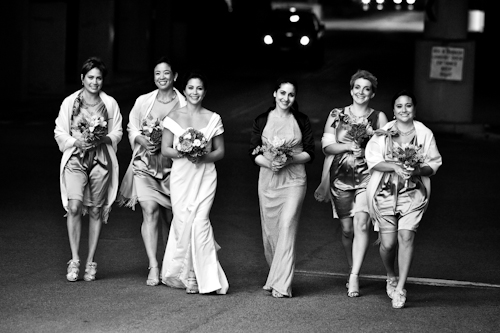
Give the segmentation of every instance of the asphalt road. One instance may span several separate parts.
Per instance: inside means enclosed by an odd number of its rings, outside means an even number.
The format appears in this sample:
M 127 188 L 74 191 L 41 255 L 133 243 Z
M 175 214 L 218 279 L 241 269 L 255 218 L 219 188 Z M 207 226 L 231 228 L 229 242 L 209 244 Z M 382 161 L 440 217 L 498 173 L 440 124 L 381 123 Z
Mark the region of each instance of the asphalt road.
M 370 248 L 361 273 L 361 298 L 351 299 L 346 296 L 345 279 L 347 269 L 341 244 L 339 223 L 331 218 L 330 206 L 314 201 L 313 192 L 320 180 L 322 158 L 318 144 L 316 161 L 307 167 L 308 189 L 298 235 L 297 264 L 293 298 L 278 300 L 261 290 L 268 268 L 263 254 L 257 196 L 257 170 L 246 155 L 252 119 L 272 102 L 272 83 L 278 75 L 285 73 L 298 76 L 300 88 L 298 99 L 301 110 L 309 114 L 313 123 L 316 140 L 320 140 L 324 121 L 332 108 L 349 104 L 349 77 L 358 68 L 369 69 L 379 78 L 379 90 L 371 106 L 389 113 L 388 104 L 393 92 L 412 84 L 413 45 L 419 33 L 342 32 L 328 31 L 326 62 L 322 68 L 313 70 L 288 62 L 270 64 L 251 57 L 242 57 L 230 66 L 214 66 L 209 73 L 211 84 L 205 105 L 222 115 L 225 127 L 226 157 L 217 164 L 219 184 L 211 218 L 217 241 L 222 247 L 218 255 L 230 283 L 229 294 L 224 296 L 186 295 L 184 291 L 161 286 L 146 287 L 147 259 L 140 234 L 141 212 L 114 206 L 107 225 L 103 227 L 96 257 L 99 271 L 97 281 L 69 283 L 65 279 L 66 263 L 70 256 L 63 208 L 60 203 L 58 169 L 61 156 L 53 139 L 53 123 L 61 100 L 21 104 L 0 121 L 2 152 L 0 172 L 4 177 L 0 193 L 0 332 L 430 332 L 496 332 L 500 326 L 500 231 L 495 207 L 498 202 L 499 177 L 494 174 L 500 167 L 498 141 L 438 133 L 437 141 L 444 163 L 433 178 L 431 203 L 417 234 L 415 259 L 410 273 L 407 308 L 394 311 L 385 293 L 384 272 L 376 247 Z M 120 103 L 125 125 L 135 97 L 151 88 L 148 76 L 104 86 Z M 494 108 L 493 98 L 478 101 L 477 119 L 495 121 L 499 118 L 488 111 Z M 125 136 L 119 146 L 118 157 L 122 176 L 132 154 Z M 81 245 L 81 256 L 86 252 L 86 230 L 84 226 Z M 164 253 L 160 247 L 158 257 Z

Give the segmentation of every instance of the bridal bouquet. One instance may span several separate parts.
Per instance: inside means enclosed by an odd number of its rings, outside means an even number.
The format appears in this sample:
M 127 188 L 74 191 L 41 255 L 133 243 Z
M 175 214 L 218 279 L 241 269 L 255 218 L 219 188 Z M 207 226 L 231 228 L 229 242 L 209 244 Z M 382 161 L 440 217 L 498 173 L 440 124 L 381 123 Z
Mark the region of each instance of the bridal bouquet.
M 285 143 L 285 139 L 281 139 L 276 136 L 272 139 L 274 140 L 269 141 L 261 146 L 257 146 L 251 154 L 256 155 L 260 153 L 263 153 L 265 157 L 271 159 L 273 166 L 285 163 L 289 159 L 292 157 L 293 150 L 291 146 Z M 279 169 L 272 168 L 273 171 L 278 171 Z
M 393 151 L 394 155 L 406 170 L 410 172 L 414 170 L 416 166 L 424 162 L 424 157 L 422 153 L 422 145 L 415 145 L 407 143 L 400 146 L 396 146 Z M 405 183 L 405 187 L 407 187 L 408 179 L 406 179 Z
M 208 141 L 203 133 L 193 128 L 189 127 L 179 138 L 179 142 L 176 146 L 176 149 L 181 157 L 197 157 L 205 155 L 207 152 L 205 149 L 207 145 Z
M 141 130 L 141 134 L 145 136 L 149 141 L 152 145 L 158 146 L 161 144 L 162 136 L 162 132 L 163 130 L 158 119 L 154 120 L 147 118 L 143 120 Z
M 97 142 L 107 135 L 107 121 L 101 116 L 94 114 L 89 113 L 88 111 L 82 110 L 78 116 L 75 122 L 76 126 L 72 127 L 72 135 L 77 139 L 81 139 L 87 143 L 92 143 Z M 81 151 L 79 156 L 83 157 L 84 153 L 85 152 Z
M 351 137 L 354 142 L 360 147 L 375 133 L 369 121 L 365 117 L 361 122 L 357 123 L 352 123 L 348 124 L 348 130 L 347 134 Z

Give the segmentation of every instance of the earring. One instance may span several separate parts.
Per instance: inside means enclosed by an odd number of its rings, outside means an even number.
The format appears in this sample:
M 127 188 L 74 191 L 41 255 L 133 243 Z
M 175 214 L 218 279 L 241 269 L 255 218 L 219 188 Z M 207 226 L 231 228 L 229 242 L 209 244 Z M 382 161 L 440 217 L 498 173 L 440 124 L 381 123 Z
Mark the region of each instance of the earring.
M 393 119 L 396 119 L 395 115 L 393 115 Z

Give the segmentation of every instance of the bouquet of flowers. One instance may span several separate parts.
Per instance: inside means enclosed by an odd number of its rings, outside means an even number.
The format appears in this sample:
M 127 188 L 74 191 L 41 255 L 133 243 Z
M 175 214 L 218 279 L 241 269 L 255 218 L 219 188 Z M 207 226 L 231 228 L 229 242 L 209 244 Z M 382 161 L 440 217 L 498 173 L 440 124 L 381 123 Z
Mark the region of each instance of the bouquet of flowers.
M 92 143 L 100 141 L 103 137 L 107 135 L 107 121 L 101 116 L 94 114 L 89 113 L 88 111 L 82 110 L 78 116 L 75 122 L 76 126 L 72 127 L 72 135 L 77 139 L 81 139 L 87 143 Z M 79 156 L 83 157 L 84 153 L 85 152 L 81 151 Z
M 176 146 L 176 149 L 181 157 L 197 157 L 205 155 L 207 152 L 205 149 L 207 145 L 208 141 L 203 133 L 193 128 L 189 127 L 179 138 L 179 142 Z
M 273 166 L 285 163 L 288 159 L 292 158 L 293 148 L 289 145 L 285 144 L 285 139 L 281 139 L 275 135 L 273 140 L 266 143 L 261 146 L 257 146 L 252 153 L 254 155 L 261 153 L 263 153 L 265 157 L 271 160 Z M 273 171 L 277 171 L 280 169 L 272 168 Z
M 154 120 L 150 119 L 151 118 L 147 118 L 143 120 L 141 130 L 141 134 L 145 136 L 152 145 L 158 146 L 161 144 L 162 136 L 162 132 L 163 130 L 158 119 Z
M 413 171 L 416 166 L 424 162 L 424 157 L 422 153 L 422 145 L 417 146 L 412 144 L 407 143 L 401 146 L 397 145 L 393 151 L 394 155 L 397 159 L 407 171 Z M 408 184 L 408 178 L 405 182 L 405 188 Z
M 369 121 L 365 117 L 361 122 L 357 123 L 352 123 L 348 124 L 348 131 L 347 133 L 358 146 L 360 147 L 375 133 Z

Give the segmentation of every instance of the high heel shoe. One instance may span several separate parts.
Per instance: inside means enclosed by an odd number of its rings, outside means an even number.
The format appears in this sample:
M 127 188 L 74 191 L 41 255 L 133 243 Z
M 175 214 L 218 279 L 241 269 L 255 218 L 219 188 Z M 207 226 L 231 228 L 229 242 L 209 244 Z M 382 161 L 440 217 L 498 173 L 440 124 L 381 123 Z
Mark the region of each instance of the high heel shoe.
M 78 279 L 80 263 L 79 261 L 70 260 L 67 264 L 68 264 L 67 273 L 66 277 L 68 281 L 73 282 L 77 281 Z
M 386 281 L 387 282 L 386 287 L 386 291 L 388 296 L 392 299 L 392 294 L 396 288 L 398 283 L 398 281 L 397 277 L 388 277 Z
M 156 265 L 156 267 L 148 267 L 149 271 L 148 279 L 147 280 L 146 284 L 149 286 L 157 286 L 159 283 L 159 269 Z M 154 275 L 153 276 L 153 277 L 150 276 Z
M 359 283 L 358 274 L 356 274 L 350 273 L 349 278 L 350 281 L 351 276 L 355 276 L 357 281 L 357 286 L 358 284 L 357 289 L 351 290 L 350 287 L 354 284 L 349 281 L 349 287 L 347 292 L 347 296 L 351 298 L 358 297 L 360 296 L 359 287 Z M 354 287 L 355 289 L 356 287 L 356 286 Z
M 392 307 L 396 309 L 400 309 L 404 307 L 405 306 L 406 298 L 406 290 L 403 289 L 401 292 L 394 290 L 391 294 L 392 303 Z
M 97 268 L 97 263 L 93 262 L 87 262 L 85 271 L 84 280 L 88 282 L 93 281 L 95 280 L 95 276 L 97 272 L 96 266 Z
M 187 294 L 195 294 L 199 293 L 199 291 L 197 281 L 195 277 L 189 277 L 188 280 L 186 291 Z

